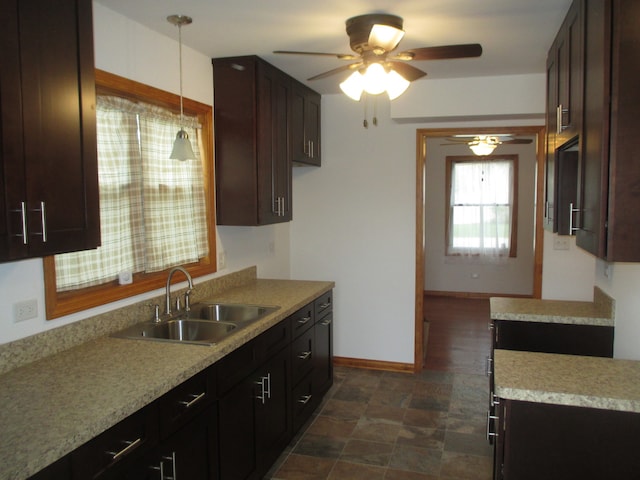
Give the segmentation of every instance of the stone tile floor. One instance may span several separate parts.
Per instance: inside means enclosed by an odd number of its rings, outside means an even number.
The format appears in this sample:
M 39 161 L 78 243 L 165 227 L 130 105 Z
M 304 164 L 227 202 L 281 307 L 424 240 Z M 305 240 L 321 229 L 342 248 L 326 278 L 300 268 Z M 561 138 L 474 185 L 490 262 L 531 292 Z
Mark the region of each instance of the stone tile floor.
M 334 385 L 312 418 L 287 448 L 266 478 L 276 480 L 364 479 L 369 480 L 490 480 L 492 475 L 492 450 L 485 438 L 486 413 L 488 404 L 488 380 L 486 376 L 425 370 L 417 375 L 338 367 L 334 371 Z

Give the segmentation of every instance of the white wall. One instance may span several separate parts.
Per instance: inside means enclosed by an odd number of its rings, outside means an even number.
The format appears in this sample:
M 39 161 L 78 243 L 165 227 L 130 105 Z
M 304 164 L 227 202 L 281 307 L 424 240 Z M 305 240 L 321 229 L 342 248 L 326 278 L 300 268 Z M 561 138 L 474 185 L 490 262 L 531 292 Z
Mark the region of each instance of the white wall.
M 536 170 L 536 143 L 534 135 L 531 144 L 502 145 L 497 148 L 496 154 L 518 155 L 518 203 L 517 226 L 517 256 L 494 263 L 445 256 L 446 157 L 452 155 L 472 155 L 467 145 L 441 145 L 448 143 L 446 138 L 431 137 L 427 142 L 425 209 L 425 290 L 452 292 L 463 292 L 531 295 L 533 291 L 534 249 L 534 226 Z
M 545 230 L 544 237 L 543 269 L 542 276 L 542 298 L 552 300 L 572 300 L 591 301 L 593 297 L 593 288 L 595 284 L 595 257 L 576 246 L 575 236 L 559 236 Z M 562 249 L 565 241 L 568 242 L 568 250 Z M 563 242 L 559 245 L 555 244 L 559 240 Z
M 175 39 L 160 35 L 94 2 L 95 67 L 174 93 L 179 93 L 178 47 L 177 34 Z M 45 320 L 45 307 L 42 259 L 32 259 L 24 261 L 0 264 L 0 343 L 5 343 L 149 298 L 158 295 L 156 291 L 50 321 Z M 211 278 L 256 264 L 260 278 L 289 278 L 289 224 L 255 228 L 251 227 L 219 227 L 217 235 L 218 252 L 226 254 L 226 268 L 219 268 L 219 272 L 206 278 Z M 213 81 L 211 59 L 187 47 L 183 47 L 184 79 L 184 96 L 212 106 L 213 100 Z M 38 318 L 18 323 L 13 320 L 13 303 L 36 298 L 38 305 Z
M 634 263 L 607 263 L 601 260 L 596 260 L 596 285 L 615 299 L 615 322 L 614 357 L 626 359 L 640 360 L 640 264 Z

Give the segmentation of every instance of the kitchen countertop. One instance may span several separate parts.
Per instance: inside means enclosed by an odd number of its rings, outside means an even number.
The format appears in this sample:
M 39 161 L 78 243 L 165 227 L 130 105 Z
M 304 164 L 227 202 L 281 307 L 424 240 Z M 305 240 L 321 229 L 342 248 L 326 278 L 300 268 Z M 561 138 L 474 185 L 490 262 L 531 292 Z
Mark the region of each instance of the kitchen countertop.
M 597 287 L 594 290 L 594 302 L 577 301 L 549 300 L 514 298 L 490 297 L 490 312 L 492 320 L 503 320 L 533 322 L 575 324 L 601 326 L 614 326 L 615 304 L 614 300 Z
M 285 318 L 334 287 L 334 282 L 255 279 L 239 286 L 215 294 L 215 300 L 221 302 L 278 305 L 280 309 L 212 346 L 193 345 L 124 339 L 103 336 L 0 374 L 0 459 L 0 478 L 17 480 L 26 478 L 42 469 L 130 415 Z
M 495 394 L 501 398 L 543 403 L 595 408 L 640 413 L 640 362 L 636 361 L 606 358 L 503 350 L 496 349 L 494 353 Z

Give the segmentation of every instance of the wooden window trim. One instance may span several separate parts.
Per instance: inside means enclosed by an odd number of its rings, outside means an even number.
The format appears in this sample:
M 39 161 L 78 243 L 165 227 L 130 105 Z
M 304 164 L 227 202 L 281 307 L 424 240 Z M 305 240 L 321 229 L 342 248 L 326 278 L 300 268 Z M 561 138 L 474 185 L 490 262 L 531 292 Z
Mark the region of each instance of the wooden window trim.
M 445 200 L 445 256 L 455 257 L 462 255 L 457 253 L 452 254 L 448 253 L 450 242 L 450 231 L 451 205 L 452 171 L 453 163 L 468 162 L 476 162 L 480 161 L 480 157 L 473 155 L 467 156 L 446 156 L 446 177 Z M 483 158 L 489 161 L 510 160 L 513 164 L 513 211 L 511 223 L 510 247 L 508 258 L 517 258 L 517 240 L 518 210 L 518 160 L 519 156 L 515 154 L 507 155 L 490 155 Z M 475 257 L 480 257 L 480 253 L 471 255 Z
M 133 283 L 128 285 L 119 285 L 117 280 L 105 284 L 67 292 L 57 292 L 56 283 L 55 263 L 53 255 L 43 258 L 46 307 L 46 316 L 48 320 L 109 303 L 163 287 L 166 283 L 166 271 L 147 274 L 139 273 L 133 275 Z M 210 255 L 195 263 L 184 266 L 194 278 L 216 272 L 216 245 L 215 228 L 213 148 L 212 107 L 208 105 L 184 98 L 183 103 L 184 113 L 197 116 L 202 126 L 202 137 L 203 149 L 201 153 L 205 175 L 205 196 L 207 204 L 207 225 Z M 106 93 L 161 106 L 178 113 L 180 109 L 180 96 L 100 70 L 96 70 L 96 93 Z

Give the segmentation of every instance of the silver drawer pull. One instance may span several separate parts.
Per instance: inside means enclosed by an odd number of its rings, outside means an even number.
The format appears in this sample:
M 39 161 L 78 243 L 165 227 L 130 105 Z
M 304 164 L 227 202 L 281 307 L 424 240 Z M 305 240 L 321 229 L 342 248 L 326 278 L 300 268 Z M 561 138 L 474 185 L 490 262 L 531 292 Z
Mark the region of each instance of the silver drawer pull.
M 26 203 L 22 201 L 19 209 L 11 211 L 16 212 L 21 214 L 22 233 L 13 235 L 18 237 L 22 237 L 22 241 L 24 245 L 28 244 L 27 224 Z
M 332 322 L 333 321 L 329 318 L 330 319 L 325 319 L 324 321 L 320 322 L 320 325 L 325 326 L 329 326 Z
M 184 406 L 186 407 L 184 408 L 189 408 L 204 398 L 206 394 L 206 392 L 202 392 L 201 394 L 190 394 L 191 400 L 189 401 L 179 401 L 178 403 Z
M 311 394 L 307 395 L 302 395 L 298 401 L 298 403 L 305 405 L 311 400 L 312 396 Z
M 298 323 L 302 325 L 303 325 L 307 323 L 311 320 L 311 316 L 307 316 L 309 317 L 303 317 L 297 320 L 297 324 Z
M 318 307 L 321 309 L 325 309 L 331 305 L 331 303 L 329 302 L 322 304 Z
M 298 353 L 298 358 L 302 360 L 306 360 L 307 359 L 311 356 L 312 352 L 310 351 L 304 351 L 299 354 Z
M 126 455 L 137 447 L 142 441 L 142 436 L 133 441 L 126 441 L 122 442 L 127 446 L 121 450 L 117 452 L 113 452 L 109 451 L 106 452 L 107 454 L 112 455 L 112 461 L 115 461 L 120 458 Z

